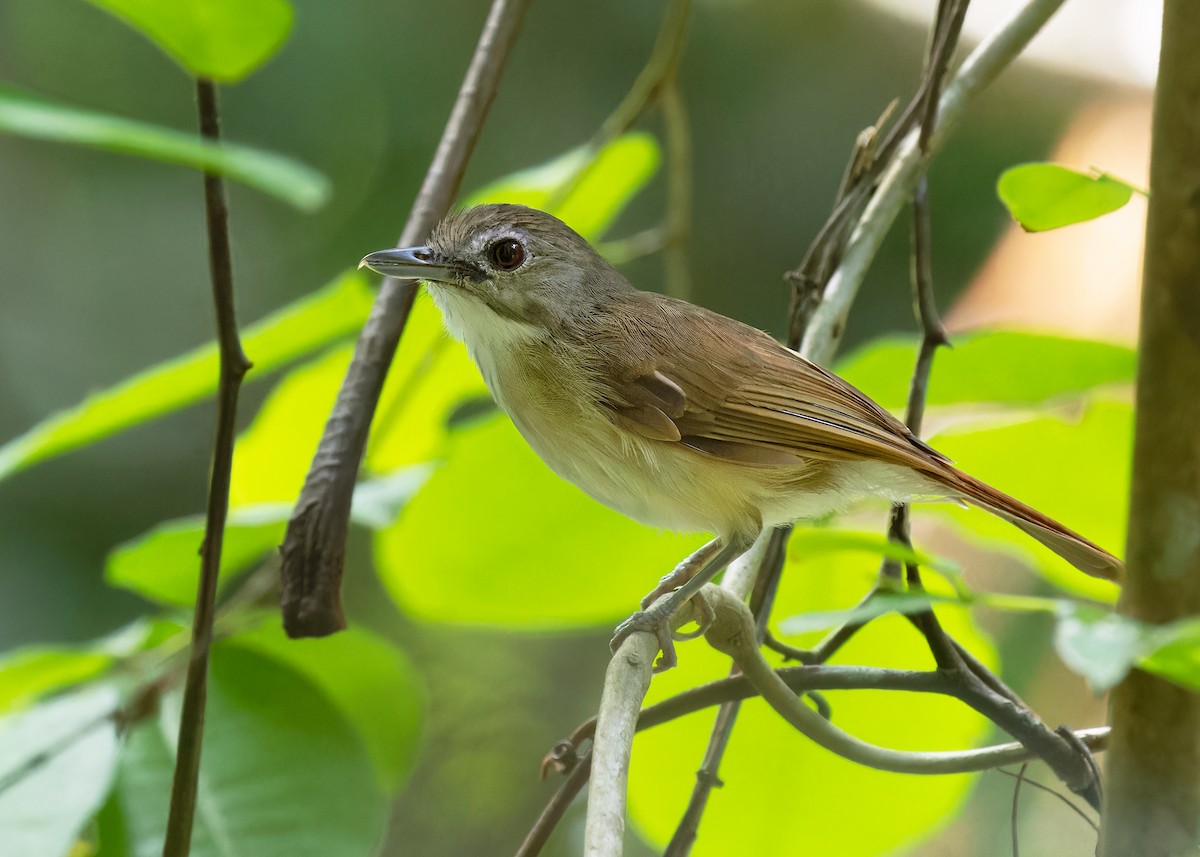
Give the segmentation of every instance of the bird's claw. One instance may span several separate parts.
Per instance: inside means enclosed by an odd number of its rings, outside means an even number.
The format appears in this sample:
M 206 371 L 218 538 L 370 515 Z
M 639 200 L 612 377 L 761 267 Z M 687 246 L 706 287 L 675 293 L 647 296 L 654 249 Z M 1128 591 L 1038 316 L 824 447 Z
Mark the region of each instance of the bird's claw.
M 671 615 L 673 611 L 660 611 L 653 608 L 635 613 L 617 627 L 610 643 L 611 650 L 615 653 L 626 639 L 635 632 L 648 632 L 654 634 L 663 655 L 653 666 L 653 672 L 660 673 L 672 668 L 678 664 L 673 642 L 694 639 L 704 634 L 715 618 L 714 609 L 704 597 L 697 597 L 693 601 L 700 615 L 696 620 L 698 627 L 696 631 L 685 633 L 674 631 L 671 626 Z
M 677 663 L 673 641 L 673 635 L 669 616 L 651 610 L 636 612 L 618 626 L 610 643 L 610 648 L 615 654 L 625 640 L 635 632 L 648 632 L 654 634 L 658 642 L 662 655 L 653 666 L 653 672 L 658 673 L 674 667 Z

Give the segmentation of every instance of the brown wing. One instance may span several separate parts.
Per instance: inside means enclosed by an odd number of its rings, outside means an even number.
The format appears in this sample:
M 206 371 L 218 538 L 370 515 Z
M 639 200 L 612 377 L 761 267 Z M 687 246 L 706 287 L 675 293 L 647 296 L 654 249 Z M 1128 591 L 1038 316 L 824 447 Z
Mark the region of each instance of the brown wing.
M 1012 523 L 1088 574 L 1118 580 L 1123 564 L 1101 548 L 1043 514 L 952 467 L 949 460 L 913 436 L 904 425 L 846 382 L 791 352 L 760 331 L 686 303 L 638 293 L 618 297 L 617 312 L 596 314 L 590 352 L 602 355 L 593 373 L 616 422 L 652 440 L 675 442 L 703 454 L 750 466 L 788 466 L 808 460 L 872 460 L 912 467 Z
M 780 345 L 765 333 L 690 304 L 636 292 L 619 298 L 623 305 L 597 319 L 603 325 L 622 319 L 620 329 L 597 327 L 591 340 L 605 356 L 595 375 L 611 383 L 604 400 L 619 424 L 648 438 L 680 443 L 702 453 L 747 465 L 772 466 L 795 464 L 806 458 L 877 460 L 925 469 L 944 458 L 912 436 L 899 421 L 842 380 Z

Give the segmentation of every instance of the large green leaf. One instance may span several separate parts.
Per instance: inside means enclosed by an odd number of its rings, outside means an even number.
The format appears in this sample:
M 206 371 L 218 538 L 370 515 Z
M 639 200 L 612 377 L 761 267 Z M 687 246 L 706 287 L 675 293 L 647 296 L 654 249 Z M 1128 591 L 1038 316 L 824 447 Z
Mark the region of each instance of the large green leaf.
M 97 392 L 76 406 L 53 415 L 0 447 L 0 479 L 40 462 L 197 402 L 215 392 L 219 370 L 216 344 L 211 344 L 157 365 L 110 388 Z M 354 271 L 341 277 L 311 295 L 293 303 L 246 329 L 243 336 L 245 348 L 254 365 L 249 377 L 254 379 L 357 329 L 365 319 L 371 303 L 371 293 L 361 275 Z
M 1121 401 L 1096 401 L 1074 420 L 1048 416 L 1008 423 L 957 427 L 934 436 L 933 445 L 954 459 L 961 468 L 1052 517 L 1118 555 L 1124 542 L 1129 490 L 1129 464 L 1132 439 L 1132 406 Z M 1027 561 L 1055 585 L 1082 597 L 1109 602 L 1116 600 L 1117 587 L 1110 582 L 1085 576 L 1011 525 L 983 511 L 942 503 L 918 506 L 917 515 L 936 513 L 951 519 L 962 534 L 984 548 L 1001 548 Z
M 1019 407 L 1036 405 L 1088 393 L 1099 387 L 1133 384 L 1136 354 L 1132 348 L 1109 343 L 1024 332 L 999 330 L 954 336 L 952 348 L 937 351 L 926 400 L 930 406 L 973 404 L 996 404 Z M 885 407 L 897 411 L 905 407 L 919 342 L 915 337 L 885 337 L 871 341 L 837 364 L 836 372 Z
M 261 626 L 232 637 L 230 642 L 238 647 L 258 652 L 286 664 L 315 684 L 357 730 L 366 744 L 382 786 L 392 793 L 404 782 L 411 770 L 419 743 L 426 694 L 418 674 L 403 653 L 383 639 L 360 627 L 353 626 L 338 634 L 319 639 L 290 640 L 283 634 L 277 615 L 271 615 Z
M 85 824 L 104 800 L 117 764 L 118 744 L 114 714 L 119 697 L 112 687 L 97 686 L 50 701 L 0 720 L 0 853 L 14 857 L 61 857 L 70 853 Z
M 107 557 L 104 578 L 110 585 L 129 590 L 158 603 L 186 607 L 195 603 L 200 562 L 199 550 L 204 537 L 204 517 L 194 516 L 160 523 L 145 533 L 116 547 Z M 246 570 L 280 542 L 291 510 L 289 505 L 280 503 L 245 507 L 231 511 L 224 533 L 219 585 L 222 589 L 238 573 Z
M 292 27 L 293 9 L 285 0 L 138 0 L 88 0 L 93 4 L 108 11 L 142 33 L 192 75 L 224 82 L 237 82 L 278 52 Z
M 1003 173 L 997 183 L 997 193 L 1013 218 L 1026 230 L 1031 232 L 1044 231 L 1093 219 L 1123 207 L 1131 198 L 1134 188 L 1106 174 L 1086 174 L 1052 163 L 1031 163 L 1012 167 Z
M 973 775 L 917 777 L 879 772 L 850 763 L 807 741 L 759 699 L 744 703 L 718 776 L 725 785 L 708 805 L 694 855 L 791 854 L 817 830 L 821 831 L 819 853 L 847 857 L 875 857 L 882 854 L 923 853 L 915 846 L 949 822 L 972 786 Z M 989 731 L 989 721 L 956 701 L 943 696 L 879 691 L 827 692 L 836 725 L 863 740 L 902 750 L 955 750 L 979 746 Z M 712 725 L 714 708 L 644 732 L 635 741 L 630 776 L 629 811 L 636 830 L 658 849 L 668 841 L 684 810 Z M 826 553 L 813 558 L 791 551 L 774 614 L 781 616 L 815 610 L 846 608 L 856 603 L 874 581 L 879 561 L 854 553 Z M 852 638 L 834 661 L 886 667 L 927 669 L 935 666 L 924 641 L 901 616 L 880 617 Z M 647 702 L 656 702 L 701 683 L 727 675 L 731 663 L 702 642 L 678 644 L 680 667 L 654 677 Z M 996 660 L 992 646 L 961 609 L 938 612 L 948 632 L 992 668 Z M 793 645 L 813 645 L 820 633 L 786 638 Z M 943 584 L 931 578 L 931 590 L 937 594 Z M 852 823 L 852 819 L 869 814 L 869 823 Z
M 329 180 L 317 171 L 288 157 L 252 147 L 207 141 L 195 135 L 138 121 L 73 106 L 5 85 L 0 87 L 0 132 L 36 139 L 79 145 L 185 166 L 221 175 L 269 194 L 305 211 L 312 211 L 324 204 L 331 191 Z M 174 4 L 163 3 L 164 9 Z
M 337 708 L 312 683 L 273 659 L 225 642 L 214 648 L 209 690 L 204 753 L 191 854 L 195 857 L 359 857 L 373 853 L 384 833 L 388 817 L 386 796 L 379 786 L 363 741 Z M 157 857 L 162 849 L 178 725 L 180 694 L 174 691 L 164 698 L 158 715 L 138 726 L 128 737 L 117 780 L 116 805 L 109 819 L 129 844 L 130 857 Z M 104 842 L 107 829 L 102 820 L 100 835 Z
M 445 461 L 407 505 L 396 524 L 376 535 L 375 562 L 389 592 L 405 612 L 430 620 L 510 627 L 560 629 L 613 620 L 634 610 L 640 597 L 703 539 L 654 532 L 602 506 L 552 473 L 537 457 L 505 417 L 493 416 L 457 431 L 450 440 Z

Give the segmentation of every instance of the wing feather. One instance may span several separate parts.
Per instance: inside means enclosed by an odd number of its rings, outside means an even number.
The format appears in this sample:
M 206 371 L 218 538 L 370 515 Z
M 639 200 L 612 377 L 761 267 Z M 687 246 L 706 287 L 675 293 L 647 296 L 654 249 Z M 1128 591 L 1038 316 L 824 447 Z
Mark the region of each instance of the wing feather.
M 882 461 L 929 470 L 945 459 L 912 436 L 902 423 L 841 379 L 782 346 L 765 333 L 690 304 L 636 293 L 621 297 L 620 312 L 597 314 L 597 322 L 620 320 L 621 328 L 593 330 L 590 339 L 604 357 L 593 373 L 602 383 L 604 404 L 610 408 L 617 423 L 650 439 L 679 443 L 700 453 L 749 466 L 794 466 L 805 459 Z

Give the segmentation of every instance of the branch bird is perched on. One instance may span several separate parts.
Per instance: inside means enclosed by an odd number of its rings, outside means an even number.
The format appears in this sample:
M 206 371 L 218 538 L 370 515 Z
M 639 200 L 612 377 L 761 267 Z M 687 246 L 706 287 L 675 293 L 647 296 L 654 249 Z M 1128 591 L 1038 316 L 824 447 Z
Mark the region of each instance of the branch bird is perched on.
M 876 496 L 895 503 L 924 498 L 968 500 L 1007 520 L 1088 574 L 1116 580 L 1123 566 L 1114 556 L 1048 517 L 960 471 L 861 392 L 752 327 L 691 304 L 635 288 L 580 236 L 550 214 L 516 205 L 484 205 L 451 214 L 433 231 L 428 246 L 371 253 L 361 264 L 387 276 L 424 280 L 451 333 L 463 340 L 495 399 L 548 466 L 601 502 L 641 522 L 667 529 L 710 532 L 717 536 L 666 577 L 642 605 L 674 589 L 671 596 L 620 625 L 614 645 L 634 630 L 654 631 L 663 650 L 662 669 L 674 664 L 669 617 L 677 607 L 750 545 L 764 528 L 838 511 L 860 497 Z

